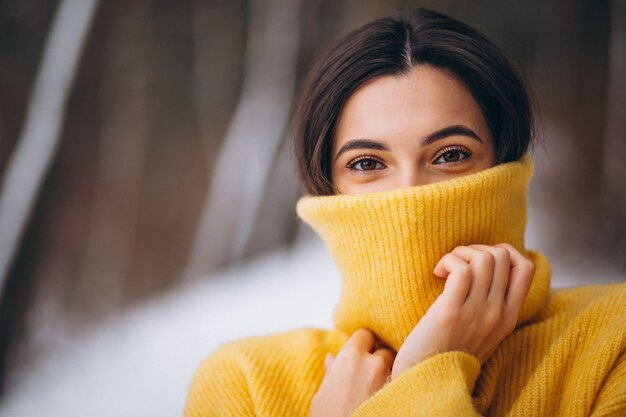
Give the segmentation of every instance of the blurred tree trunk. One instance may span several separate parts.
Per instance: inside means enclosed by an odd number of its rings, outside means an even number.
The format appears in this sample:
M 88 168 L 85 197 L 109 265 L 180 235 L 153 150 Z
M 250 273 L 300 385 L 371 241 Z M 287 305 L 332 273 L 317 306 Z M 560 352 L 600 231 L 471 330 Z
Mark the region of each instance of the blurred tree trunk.
M 273 162 L 285 132 L 295 86 L 298 45 L 298 17 L 300 5 L 298 1 L 288 0 L 253 0 L 249 4 L 244 82 L 240 98 L 211 175 L 211 184 L 186 269 L 186 276 L 201 275 L 217 267 L 241 258 L 246 251 Z
M 83 45 L 88 33 L 97 1 L 63 0 L 60 4 L 54 18 L 46 44 L 41 64 L 35 80 L 32 96 L 30 100 L 22 133 L 4 174 L 0 195 L 0 299 L 2 295 L 6 277 L 39 194 L 40 189 L 58 149 L 60 132 L 65 118 L 65 108 L 67 99 L 72 88 L 74 79 Z
M 42 57 L 29 101 L 23 128 L 4 174 L 0 194 L 0 302 L 2 311 L 0 353 L 0 378 L 4 379 L 10 344 L 23 317 L 13 317 L 26 309 L 18 305 L 20 300 L 12 299 L 16 292 L 22 295 L 29 286 L 28 278 L 10 275 L 16 257 L 25 240 L 24 235 L 36 206 L 41 201 L 40 193 L 57 153 L 66 116 L 66 106 L 81 59 L 81 55 L 98 1 L 61 0 L 55 13 L 45 44 Z
M 100 139 L 97 144 L 97 159 L 95 169 L 94 195 L 89 208 L 90 220 L 85 236 L 85 247 L 79 281 L 73 290 L 79 303 L 85 303 L 78 310 L 88 309 L 94 312 L 109 313 L 119 308 L 126 297 L 125 291 L 136 251 L 135 247 L 147 137 L 147 56 L 148 46 L 146 36 L 142 35 L 145 25 L 143 17 L 145 11 L 144 2 L 138 1 L 130 9 L 125 7 L 116 14 L 115 29 L 107 40 L 104 52 L 108 59 L 104 62 L 102 82 L 101 109 L 102 119 L 107 121 L 101 126 Z
M 0 104 L 0 177 L 4 176 L 6 166 L 24 126 L 25 116 L 30 96 L 28 92 L 32 90 L 35 77 L 40 64 L 46 39 L 48 38 L 51 22 L 58 7 L 58 1 L 51 1 L 40 4 L 36 9 L 26 2 L 6 2 L 0 3 Z
M 193 0 L 193 49 L 192 74 L 193 108 L 202 144 L 205 148 L 206 168 L 206 177 L 210 178 L 220 145 L 228 127 L 228 122 L 235 109 L 240 94 L 243 77 L 244 48 L 246 40 L 247 7 L 245 0 Z

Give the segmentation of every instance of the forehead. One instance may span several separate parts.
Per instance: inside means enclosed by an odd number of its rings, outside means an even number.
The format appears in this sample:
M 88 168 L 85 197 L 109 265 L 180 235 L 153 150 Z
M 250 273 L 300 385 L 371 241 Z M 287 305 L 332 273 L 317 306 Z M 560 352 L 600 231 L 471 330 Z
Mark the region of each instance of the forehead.
M 335 133 L 333 148 L 348 140 L 363 137 L 375 139 L 389 139 L 406 134 L 416 137 L 426 136 L 433 131 L 454 124 L 463 124 L 485 133 L 486 123 L 478 104 L 464 84 L 448 72 L 426 65 L 418 65 L 406 74 L 380 76 L 368 81 L 359 87 L 346 102 L 341 111 Z

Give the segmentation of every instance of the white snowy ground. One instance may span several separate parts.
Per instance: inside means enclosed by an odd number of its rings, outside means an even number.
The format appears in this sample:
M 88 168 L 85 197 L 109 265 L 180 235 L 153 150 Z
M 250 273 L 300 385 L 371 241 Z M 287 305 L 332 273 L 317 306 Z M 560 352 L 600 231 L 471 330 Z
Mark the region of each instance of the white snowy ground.
M 72 341 L 64 347 L 41 358 L 15 380 L 0 407 L 0 417 L 143 417 L 181 416 L 191 376 L 202 359 L 222 342 L 248 336 L 265 334 L 307 326 L 330 328 L 333 308 L 338 298 L 340 287 L 339 275 L 321 243 L 316 240 L 303 242 L 291 251 L 280 251 L 248 264 L 186 286 L 135 308 L 89 334 Z M 573 280 L 554 278 L 553 286 L 565 286 L 582 283 L 581 274 L 573 275 L 571 269 L 564 272 Z M 533 248 L 533 233 L 530 229 L 528 246 Z M 605 275 L 605 281 L 610 281 L 613 277 Z
M 340 285 L 338 274 L 320 242 L 311 242 L 299 246 L 295 251 L 280 251 L 250 263 L 185 286 L 162 297 L 143 304 L 63 348 L 42 358 L 13 383 L 0 407 L 0 417 L 107 417 L 178 416 L 182 414 L 186 393 L 194 371 L 202 359 L 223 342 L 239 338 L 310 326 L 327 328 L 331 326 L 332 309 L 338 298 Z

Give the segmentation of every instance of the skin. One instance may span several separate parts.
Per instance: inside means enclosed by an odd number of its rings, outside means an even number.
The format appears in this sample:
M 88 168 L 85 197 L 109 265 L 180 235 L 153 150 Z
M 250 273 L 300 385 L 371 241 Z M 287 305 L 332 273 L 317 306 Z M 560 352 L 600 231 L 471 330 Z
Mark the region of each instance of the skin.
M 332 148 L 332 182 L 337 194 L 347 194 L 380 191 L 432 183 L 471 174 L 493 166 L 495 151 L 490 131 L 479 106 L 465 86 L 450 74 L 426 65 L 417 65 L 408 74 L 378 77 L 364 84 L 348 99 L 340 115 Z M 461 350 L 473 355 L 484 363 L 496 349 L 502 340 L 513 332 L 522 304 L 528 293 L 534 272 L 534 264 L 508 243 L 493 246 L 481 245 L 460 246 L 443 256 L 434 269 L 433 274 L 446 280 L 444 290 L 410 334 L 397 353 L 385 347 L 369 329 L 361 329 L 354 333 L 335 358 L 330 353 L 325 360 L 325 376 L 311 403 L 311 416 L 347 416 L 370 396 L 408 369 L 440 352 Z
M 380 191 L 441 181 L 481 171 L 494 165 L 494 148 L 492 136 L 478 104 L 462 83 L 448 73 L 420 64 L 406 75 L 377 77 L 358 88 L 345 104 L 339 118 L 332 146 L 332 158 L 331 177 L 336 193 L 345 194 Z

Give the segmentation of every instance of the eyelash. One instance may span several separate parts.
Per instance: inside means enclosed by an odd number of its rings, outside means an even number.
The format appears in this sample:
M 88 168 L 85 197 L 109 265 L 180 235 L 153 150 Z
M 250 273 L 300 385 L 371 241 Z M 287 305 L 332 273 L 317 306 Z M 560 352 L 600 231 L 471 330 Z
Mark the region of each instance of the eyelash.
M 455 151 L 461 153 L 464 157 L 458 161 L 452 162 L 448 162 L 448 164 L 453 164 L 462 160 L 468 159 L 472 156 L 472 152 L 466 148 L 464 147 L 453 145 L 455 146 L 449 146 L 440 150 L 436 155 L 433 160 L 433 164 L 434 163 L 448 152 Z
M 445 162 L 448 164 L 454 164 L 459 162 L 463 160 L 469 159 L 472 155 L 471 151 L 464 147 L 454 145 L 443 148 L 439 151 L 433 159 L 433 164 L 447 153 L 453 151 L 458 152 L 464 156 L 457 161 L 453 162 Z M 358 163 L 364 160 L 372 160 L 383 165 L 385 163 L 380 159 L 372 155 L 361 155 L 351 160 L 346 166 L 348 168 L 357 171 L 366 173 L 373 170 L 357 170 L 355 167 Z
M 356 171 L 363 172 L 367 172 L 371 170 L 358 170 L 355 168 L 356 164 L 364 160 L 372 160 L 383 165 L 384 165 L 384 162 L 380 159 L 374 156 L 370 155 L 361 155 L 351 160 L 346 166 L 347 168 L 352 169 Z

